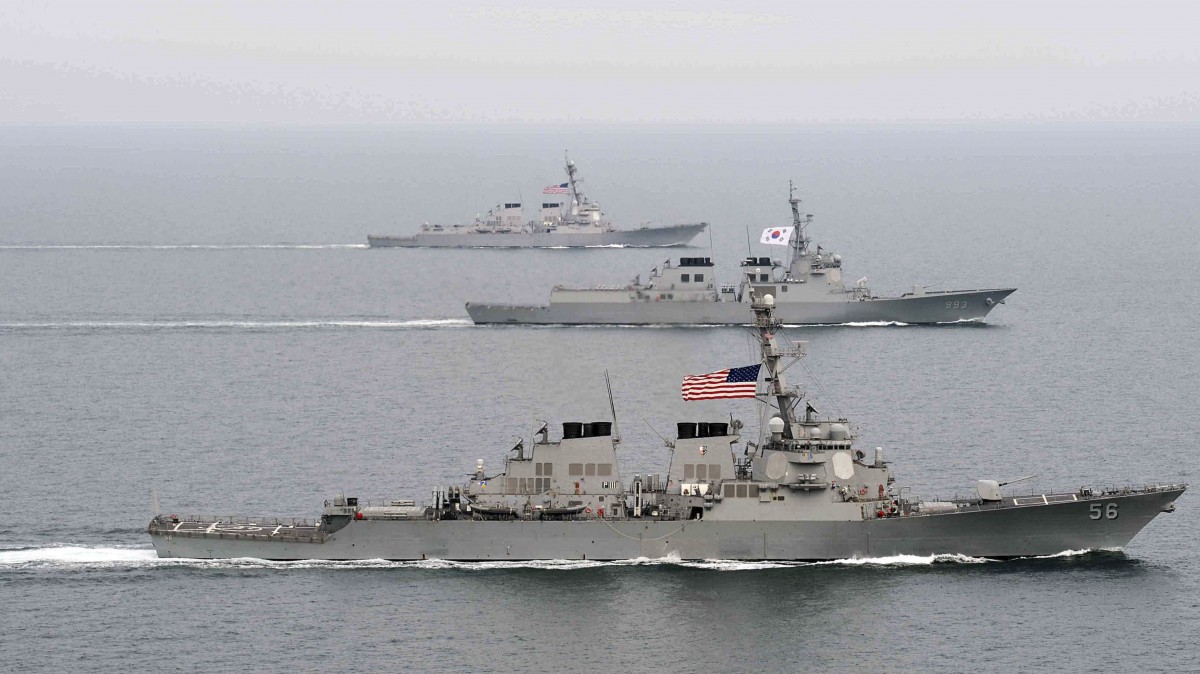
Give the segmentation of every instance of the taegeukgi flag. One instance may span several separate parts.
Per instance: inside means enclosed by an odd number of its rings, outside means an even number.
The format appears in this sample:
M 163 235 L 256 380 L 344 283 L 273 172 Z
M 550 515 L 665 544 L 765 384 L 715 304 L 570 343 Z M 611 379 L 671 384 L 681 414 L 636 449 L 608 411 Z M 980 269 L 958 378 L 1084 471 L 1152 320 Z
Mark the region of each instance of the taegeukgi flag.
M 795 227 L 779 227 L 777 228 L 768 228 L 764 230 L 760 239 L 760 243 L 769 244 L 788 245 Z

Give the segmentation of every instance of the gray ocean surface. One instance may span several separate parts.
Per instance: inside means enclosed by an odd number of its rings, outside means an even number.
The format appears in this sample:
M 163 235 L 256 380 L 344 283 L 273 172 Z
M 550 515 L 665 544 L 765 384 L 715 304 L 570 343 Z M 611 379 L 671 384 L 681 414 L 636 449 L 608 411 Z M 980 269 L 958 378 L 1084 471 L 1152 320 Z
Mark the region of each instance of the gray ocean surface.
M 680 254 L 716 257 L 719 281 L 735 281 L 736 263 L 764 226 L 788 224 L 787 182 L 795 180 L 816 241 L 845 258 L 846 275 L 885 295 L 923 285 L 1020 288 L 983 326 L 861 326 L 788 328 L 789 338 L 808 341 L 809 357 L 794 369 L 820 413 L 851 417 L 864 448 L 884 446 L 901 483 L 926 498 L 969 493 L 975 479 L 1036 475 L 1021 492 L 1196 480 L 1200 392 L 1200 127 L 1108 125 L 913 126 L 250 128 L 4 127 L 0 136 L 0 671 L 802 671 L 1193 671 L 1200 623 L 1200 499 L 1191 491 L 1122 550 L 1003 562 L 945 556 L 796 565 L 701 562 L 470 564 L 199 562 L 155 560 L 146 531 L 154 488 L 164 511 L 313 516 L 331 494 L 426 499 L 435 486 L 461 480 L 480 457 L 493 467 L 538 421 L 606 420 L 605 369 L 612 377 L 625 475 L 665 472 L 674 422 L 735 416 L 757 430 L 751 401 L 683 403 L 681 376 L 756 362 L 755 342 L 734 328 L 475 328 L 462 307 L 468 299 L 543 304 L 553 284 L 621 284 Z M 366 249 L 366 234 L 408 234 L 424 222 L 463 222 L 505 200 L 540 205 L 542 186 L 561 182 L 564 149 L 576 161 L 588 191 L 621 226 L 708 220 L 712 233 L 684 249 L 488 250 Z

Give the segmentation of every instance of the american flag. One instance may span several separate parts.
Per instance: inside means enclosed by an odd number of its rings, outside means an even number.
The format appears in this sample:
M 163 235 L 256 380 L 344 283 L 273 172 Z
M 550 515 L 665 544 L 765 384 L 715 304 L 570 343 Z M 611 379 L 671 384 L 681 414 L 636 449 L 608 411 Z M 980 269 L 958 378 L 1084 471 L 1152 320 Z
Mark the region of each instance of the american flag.
M 754 398 L 756 394 L 757 382 L 761 364 L 727 369 L 707 374 L 685 376 L 682 385 L 682 397 L 686 401 L 733 398 Z
M 569 183 L 563 183 L 558 185 L 552 185 L 548 186 L 543 189 L 543 194 L 568 194 L 568 187 Z

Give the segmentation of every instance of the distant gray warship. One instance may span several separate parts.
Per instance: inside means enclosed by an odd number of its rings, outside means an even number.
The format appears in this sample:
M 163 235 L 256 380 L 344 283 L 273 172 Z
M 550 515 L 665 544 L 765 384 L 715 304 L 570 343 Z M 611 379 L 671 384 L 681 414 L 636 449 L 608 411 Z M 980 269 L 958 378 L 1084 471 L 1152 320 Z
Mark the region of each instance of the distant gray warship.
M 468 302 L 465 309 L 476 324 L 751 325 L 750 296 L 771 294 L 777 298 L 777 313 L 785 324 L 831 324 L 889 322 L 909 324 L 926 324 L 980 321 L 998 304 L 1002 303 L 1016 288 L 936 291 L 917 286 L 911 292 L 895 297 L 873 296 L 864 278 L 848 287 L 842 279 L 842 257 L 812 246 L 806 230 L 813 217 L 801 218 L 793 188 L 789 197 L 793 216 L 792 228 L 772 228 L 763 233 L 763 240 L 786 240 L 792 255 L 787 266 L 768 257 L 746 257 L 741 264 L 740 283 L 717 286 L 711 258 L 680 258 L 680 265 L 653 269 L 645 284 L 638 278 L 626 286 L 587 288 L 553 287 L 548 306 L 525 306 Z
M 488 212 L 486 216 L 465 225 L 423 225 L 419 233 L 408 237 L 369 235 L 369 247 L 534 248 L 619 246 L 634 247 L 656 247 L 685 246 L 706 227 L 706 223 L 682 224 L 656 227 L 646 226 L 632 230 L 617 229 L 604 215 L 598 203 L 590 200 L 581 192 L 574 161 L 566 160 L 568 183 L 545 188 L 549 192 L 570 194 L 570 203 L 542 202 L 541 219 L 524 222 L 522 203 L 506 203 Z
M 500 472 L 489 472 L 480 458 L 465 484 L 436 488 L 428 505 L 400 499 L 374 505 L 343 495 L 327 501 L 319 520 L 156 515 L 147 529 L 159 557 L 273 559 L 500 560 L 677 558 L 681 559 L 818 560 L 952 553 L 989 558 L 1009 558 L 1124 546 L 1160 512 L 1170 512 L 1187 485 L 1177 484 L 1013 496 L 996 480 L 978 480 L 973 498 L 925 501 L 897 486 L 880 447 L 870 456 L 854 446 L 855 436 L 846 419 L 820 419 L 799 390 L 785 385 L 783 358 L 802 355 L 801 345 L 781 346 L 772 296 L 753 302 L 755 328 L 761 342 L 761 363 L 684 379 L 684 399 L 757 396 L 771 419 L 743 452 L 735 451 L 743 425 L 739 422 L 680 422 L 666 475 L 624 475 L 619 471 L 613 422 L 564 423 L 561 439 L 552 441 L 545 423 L 527 450 L 523 441 L 512 449 Z

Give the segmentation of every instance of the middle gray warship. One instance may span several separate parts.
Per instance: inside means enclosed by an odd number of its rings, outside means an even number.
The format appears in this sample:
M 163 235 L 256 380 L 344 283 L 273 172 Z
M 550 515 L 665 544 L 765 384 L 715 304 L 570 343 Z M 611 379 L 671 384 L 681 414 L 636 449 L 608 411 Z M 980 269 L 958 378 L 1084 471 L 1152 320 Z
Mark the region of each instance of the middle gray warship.
M 628 285 L 588 288 L 554 287 L 551 292 L 549 305 L 531 306 L 468 302 L 465 309 L 475 324 L 638 325 L 750 325 L 753 321 L 750 297 L 770 294 L 777 298 L 777 312 L 785 324 L 899 323 L 906 324 L 932 324 L 982 321 L 995 306 L 1002 303 L 1016 288 L 938 291 L 915 285 L 911 292 L 890 298 L 873 295 L 864 278 L 849 286 L 842 277 L 842 257 L 813 246 L 807 232 L 813 215 L 801 216 L 793 187 L 788 194 L 794 221 L 789 243 L 791 254 L 787 265 L 768 257 L 746 257 L 741 263 L 739 284 L 717 285 L 713 261 L 707 257 L 683 257 L 678 265 L 654 269 L 644 284 L 639 277 Z
M 706 227 L 707 223 L 685 223 L 662 226 L 644 225 L 637 229 L 620 229 L 607 219 L 598 204 L 584 195 L 574 162 L 566 159 L 567 183 L 547 187 L 543 193 L 569 194 L 569 203 L 542 202 L 540 219 L 523 222 L 523 208 L 521 203 L 506 203 L 488 212 L 486 217 L 478 217 L 470 224 L 440 225 L 423 225 L 418 233 L 408 236 L 368 235 L 368 245 L 373 248 L 408 247 L 457 248 L 566 248 L 589 247 L 670 247 L 685 246 Z
M 480 458 L 465 484 L 438 487 L 427 505 L 408 498 L 375 505 L 344 495 L 328 500 L 319 519 L 154 515 L 147 529 L 159 557 L 357 560 L 617 560 L 648 558 L 767 560 L 827 560 L 913 555 L 959 554 L 987 558 L 1042 556 L 1065 551 L 1123 547 L 1161 512 L 1170 512 L 1187 485 L 1175 484 L 1012 495 L 997 480 L 978 480 L 975 496 L 951 500 L 922 500 L 898 485 L 880 447 L 871 456 L 857 447 L 848 419 L 820 419 L 799 390 L 784 383 L 785 358 L 802 356 L 801 347 L 780 345 L 772 296 L 755 296 L 753 322 L 761 343 L 760 364 L 714 373 L 698 385 L 685 378 L 684 394 L 714 398 L 726 393 L 720 375 L 749 387 L 770 417 L 755 439 L 736 452 L 743 426 L 739 421 L 679 422 L 666 475 L 625 475 L 620 471 L 612 422 L 564 423 L 561 439 L 552 440 L 546 423 L 528 447 L 518 442 L 498 472 L 488 471 Z

